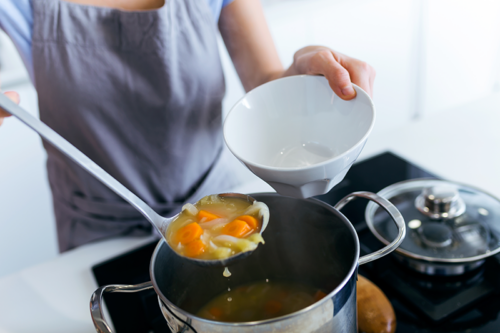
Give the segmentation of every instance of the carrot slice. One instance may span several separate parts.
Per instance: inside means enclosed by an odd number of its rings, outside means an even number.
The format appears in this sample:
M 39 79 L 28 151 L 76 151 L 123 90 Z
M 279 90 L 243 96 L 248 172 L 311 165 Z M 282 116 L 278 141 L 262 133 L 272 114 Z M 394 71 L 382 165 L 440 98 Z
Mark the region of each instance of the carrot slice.
M 196 257 L 200 255 L 205 252 L 206 247 L 204 243 L 200 240 L 199 239 L 191 242 L 186 245 L 185 250 L 185 255 L 189 257 Z
M 266 314 L 271 315 L 276 315 L 281 310 L 283 306 L 282 303 L 275 300 L 269 300 L 264 306 L 264 310 Z
M 183 227 L 178 230 L 175 236 L 175 243 L 187 244 L 197 239 L 202 235 L 203 231 L 203 230 L 199 225 L 198 223 L 193 222 Z
M 258 222 L 256 218 L 252 216 L 248 215 L 244 215 L 236 218 L 236 220 L 241 220 L 245 222 L 253 229 L 257 229 L 258 225 Z
M 234 220 L 222 228 L 221 233 L 227 235 L 229 235 L 235 237 L 242 237 L 249 233 L 252 230 L 249 225 L 245 222 L 241 220 Z
M 314 302 L 316 302 L 320 300 L 326 296 L 327 294 L 319 290 L 315 293 L 314 298 Z
M 214 319 L 220 319 L 222 317 L 223 313 L 222 309 L 217 307 L 214 307 L 209 310 L 209 312 L 210 314 L 216 318 Z
M 220 217 L 216 215 L 204 210 L 200 210 L 197 216 L 199 221 L 200 221 L 204 218 L 206 219 L 202 222 L 207 222 L 218 218 Z

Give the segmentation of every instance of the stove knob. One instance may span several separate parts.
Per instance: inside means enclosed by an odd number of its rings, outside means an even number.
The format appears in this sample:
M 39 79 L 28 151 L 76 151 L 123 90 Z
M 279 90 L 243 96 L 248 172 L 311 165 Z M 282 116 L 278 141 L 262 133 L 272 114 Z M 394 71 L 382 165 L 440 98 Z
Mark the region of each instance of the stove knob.
M 451 219 L 461 215 L 465 212 L 466 206 L 463 200 L 460 198 L 459 193 L 456 187 L 449 185 L 441 185 L 437 186 L 424 188 L 419 196 L 415 200 L 415 207 L 422 213 L 432 219 Z

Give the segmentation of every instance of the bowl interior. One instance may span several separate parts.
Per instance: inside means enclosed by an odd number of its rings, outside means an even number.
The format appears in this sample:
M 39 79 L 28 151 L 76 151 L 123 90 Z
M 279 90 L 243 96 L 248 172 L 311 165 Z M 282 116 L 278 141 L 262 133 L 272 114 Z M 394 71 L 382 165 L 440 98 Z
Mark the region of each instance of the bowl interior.
M 373 105 L 368 95 L 356 86 L 357 97 L 350 101 L 344 101 L 332 91 L 326 79 L 320 76 L 293 76 L 269 82 L 251 91 L 235 105 L 224 122 L 224 136 L 229 149 L 243 162 L 265 167 L 290 168 L 300 168 L 321 163 L 341 155 L 361 142 L 369 134 L 375 118 Z
M 354 229 L 344 216 L 330 206 L 315 199 L 306 200 L 283 197 L 276 194 L 251 194 L 255 199 L 266 203 L 270 209 L 270 223 L 263 234 L 266 244 L 260 246 L 248 257 L 231 265 L 229 269 L 232 274 L 230 278 L 223 277 L 223 267 L 203 267 L 184 261 L 178 256 L 164 243 L 157 248 L 151 264 L 151 278 L 160 296 L 167 305 L 168 301 L 188 313 L 194 314 L 204 305 L 214 297 L 230 288 L 253 282 L 262 282 L 266 280 L 296 282 L 306 284 L 329 293 L 345 284 L 354 273 L 359 255 L 359 247 Z

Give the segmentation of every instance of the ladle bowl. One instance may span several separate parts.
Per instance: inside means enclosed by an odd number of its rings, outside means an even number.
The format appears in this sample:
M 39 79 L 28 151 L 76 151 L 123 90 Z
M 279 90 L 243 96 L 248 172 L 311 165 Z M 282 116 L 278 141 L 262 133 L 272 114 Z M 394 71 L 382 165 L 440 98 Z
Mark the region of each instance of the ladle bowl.
M 65 139 L 41 121 L 33 116 L 4 95 L 0 93 L 0 108 L 20 120 L 69 158 L 83 168 L 135 208 L 152 224 L 165 240 L 169 247 L 171 246 L 165 238 L 166 231 L 170 224 L 178 215 L 171 217 L 164 217 L 155 212 L 152 208 L 109 174 L 84 154 Z M 178 254 L 183 259 L 198 265 L 207 266 L 226 266 L 234 262 L 244 258 L 254 251 L 247 251 L 238 253 L 225 259 L 204 260 L 185 257 Z M 219 196 L 242 198 L 252 203 L 256 200 L 247 195 L 234 193 L 219 194 Z M 262 221 L 261 234 L 267 226 L 267 221 Z

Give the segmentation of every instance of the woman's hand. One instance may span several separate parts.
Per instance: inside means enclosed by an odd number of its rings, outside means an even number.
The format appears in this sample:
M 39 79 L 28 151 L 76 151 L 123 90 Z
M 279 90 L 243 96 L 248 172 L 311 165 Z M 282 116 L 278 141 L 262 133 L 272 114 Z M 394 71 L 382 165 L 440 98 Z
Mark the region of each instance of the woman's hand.
M 355 97 L 356 93 L 351 83 L 358 85 L 372 97 L 373 91 L 373 85 L 376 73 L 374 69 L 365 62 L 352 58 L 323 46 L 307 46 L 296 52 L 294 56 L 294 61 L 290 68 L 286 71 L 283 76 L 297 75 L 300 74 L 324 75 L 327 79 L 334 92 L 343 99 L 349 100 Z
M 248 91 L 266 82 L 285 76 L 304 74 L 324 75 L 337 95 L 346 100 L 352 99 L 356 95 L 351 83 L 355 83 L 372 96 L 375 71 L 370 65 L 322 46 L 308 46 L 297 51 L 294 56 L 294 61 L 290 68 L 284 71 L 266 22 L 260 1 L 250 0 L 235 0 L 222 9 L 219 21 L 219 29 L 245 90 Z
M 3 93 L 13 101 L 18 104 L 19 104 L 20 100 L 19 95 L 15 92 L 10 91 L 8 92 Z M 5 117 L 9 117 L 11 115 L 1 110 L 0 111 L 0 126 L 1 126 Z

